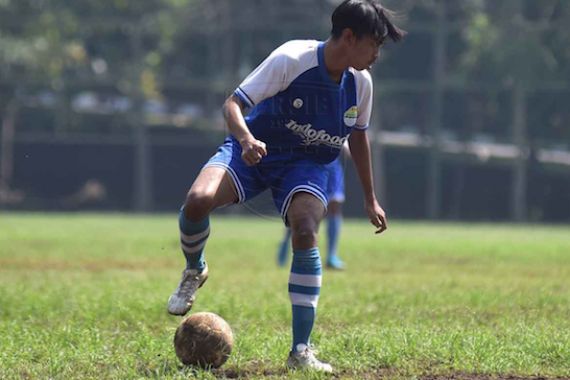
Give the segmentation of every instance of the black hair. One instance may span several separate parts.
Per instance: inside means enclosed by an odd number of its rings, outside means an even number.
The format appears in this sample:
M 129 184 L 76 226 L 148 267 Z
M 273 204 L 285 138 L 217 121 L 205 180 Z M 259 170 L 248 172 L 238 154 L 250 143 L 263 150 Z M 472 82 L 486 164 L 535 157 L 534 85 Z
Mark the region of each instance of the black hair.
M 391 20 L 394 16 L 393 12 L 382 6 L 377 0 L 345 0 L 335 9 L 332 15 L 332 28 L 331 35 L 333 39 L 338 39 L 345 28 L 351 29 L 358 39 L 367 36 L 373 36 L 380 45 L 388 38 L 395 42 L 399 41 L 406 35 L 405 31 L 395 26 Z

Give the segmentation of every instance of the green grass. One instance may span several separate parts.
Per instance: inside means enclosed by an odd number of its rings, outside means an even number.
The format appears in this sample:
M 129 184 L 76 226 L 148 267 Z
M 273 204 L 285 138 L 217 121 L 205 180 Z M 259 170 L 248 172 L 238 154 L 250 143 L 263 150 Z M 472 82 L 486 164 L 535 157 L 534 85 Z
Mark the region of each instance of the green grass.
M 177 243 L 177 216 L 129 216 L 113 214 L 1 214 L 0 219 L 0 379 L 133 379 L 137 378 L 208 379 L 230 377 L 255 378 L 327 378 L 316 374 L 286 372 L 284 363 L 290 343 L 290 307 L 287 292 L 288 270 L 276 268 L 274 253 L 283 228 L 278 220 L 214 217 L 207 253 L 211 278 L 199 294 L 194 311 L 211 311 L 222 315 L 231 325 L 237 340 L 233 354 L 222 370 L 207 372 L 182 367 L 174 354 L 172 338 L 180 319 L 166 315 L 165 302 L 178 281 L 183 262 Z M 357 379 L 438 377 L 475 378 L 517 376 L 570 377 L 570 228 L 566 226 L 536 226 L 444 224 L 393 222 L 385 235 L 375 236 L 372 227 L 364 222 L 346 221 L 340 247 L 349 269 L 343 273 L 325 271 L 314 339 L 322 358 L 330 361 L 337 371 L 336 377 Z

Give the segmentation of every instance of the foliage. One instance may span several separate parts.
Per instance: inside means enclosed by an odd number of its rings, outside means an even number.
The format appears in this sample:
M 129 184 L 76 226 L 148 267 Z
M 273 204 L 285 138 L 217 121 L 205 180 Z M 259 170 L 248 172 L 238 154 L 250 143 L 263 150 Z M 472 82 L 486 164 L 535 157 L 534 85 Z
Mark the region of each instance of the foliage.
M 192 102 L 205 109 L 208 117 L 216 112 L 225 95 L 279 43 L 292 38 L 327 38 L 330 12 L 339 1 L 326 0 L 277 2 L 270 0 L 252 2 L 221 0 L 89 0 L 72 2 L 60 0 L 0 0 L 0 82 L 3 86 L 0 97 L 9 97 L 15 87 L 45 88 L 66 93 L 63 98 L 88 90 L 106 95 L 112 93 L 158 100 L 168 98 L 174 103 Z M 570 30 L 566 27 L 570 22 L 570 2 L 562 0 L 461 0 L 385 0 L 386 5 L 408 17 L 397 20 L 411 34 L 396 48 L 387 47 L 384 61 L 375 74 L 383 80 L 395 79 L 412 82 L 420 86 L 433 80 L 432 62 L 435 30 L 442 25 L 437 13 L 443 9 L 448 31 L 447 77 L 467 84 L 509 87 L 516 83 L 533 90 L 566 91 L 555 94 L 556 102 L 565 102 L 570 74 Z M 530 115 L 530 120 L 552 120 L 548 125 L 530 127 L 532 132 L 553 139 L 570 137 L 559 125 L 567 123 L 569 119 L 562 111 L 550 112 L 547 104 L 553 103 L 549 98 L 532 102 L 541 115 Z M 407 112 L 394 112 L 394 117 L 406 116 L 407 120 L 425 124 L 430 115 L 417 116 L 416 101 L 411 94 L 398 101 Z M 501 113 L 493 111 L 481 117 L 481 123 L 488 126 L 487 131 L 505 135 Z M 493 94 L 484 94 L 485 99 L 464 107 L 476 109 L 504 110 L 504 104 Z M 452 120 L 473 119 L 478 115 L 450 105 Z
M 570 21 L 570 5 L 567 1 L 549 0 L 538 2 L 534 1 L 506 0 L 498 2 L 477 2 L 479 6 L 473 8 L 473 12 L 469 15 L 469 25 L 463 32 L 467 47 L 463 55 L 462 67 L 472 79 L 479 80 L 517 82 L 527 86 L 538 85 L 542 82 L 561 79 L 568 76 L 568 66 L 570 54 L 569 44 L 561 44 L 561 39 L 569 38 L 567 28 L 560 27 Z
M 139 1 L 119 0 L 101 2 L 92 0 L 75 2 L 28 0 L 4 0 L 0 8 L 0 59 L 4 67 L 1 79 L 6 80 L 16 79 L 51 84 L 66 81 L 70 85 L 79 80 L 90 81 L 101 79 L 113 80 L 124 77 L 129 78 L 132 71 L 141 74 L 140 65 L 146 76 L 153 75 L 160 63 L 160 56 L 171 47 L 167 42 L 173 34 L 174 14 L 178 8 L 189 3 L 172 0 L 144 0 Z

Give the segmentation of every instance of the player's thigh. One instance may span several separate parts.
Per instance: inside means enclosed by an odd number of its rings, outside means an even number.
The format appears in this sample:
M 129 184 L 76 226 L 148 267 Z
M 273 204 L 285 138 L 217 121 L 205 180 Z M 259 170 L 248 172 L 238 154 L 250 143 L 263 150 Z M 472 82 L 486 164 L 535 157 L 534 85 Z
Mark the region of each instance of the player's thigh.
M 313 194 L 306 192 L 298 192 L 293 195 L 291 203 L 287 212 L 287 216 L 292 234 L 292 245 L 294 250 L 303 249 L 309 249 L 318 245 L 318 227 L 325 213 L 325 207 L 322 201 Z
M 187 196 L 186 204 L 200 204 L 207 205 L 211 208 L 216 208 L 228 204 L 237 203 L 238 197 L 235 186 L 227 170 L 221 167 L 210 166 L 204 168 L 199 174 L 190 189 Z

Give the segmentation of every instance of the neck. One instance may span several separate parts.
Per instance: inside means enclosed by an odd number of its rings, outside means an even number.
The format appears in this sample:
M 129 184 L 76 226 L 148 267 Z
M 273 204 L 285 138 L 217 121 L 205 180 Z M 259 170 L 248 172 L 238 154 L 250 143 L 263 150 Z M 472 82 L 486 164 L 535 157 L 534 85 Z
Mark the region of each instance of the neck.
M 338 42 L 330 38 L 325 42 L 324 51 L 324 61 L 326 69 L 331 79 L 337 83 L 339 83 L 342 77 L 343 73 L 349 66 L 346 55 L 342 53 L 342 48 Z

